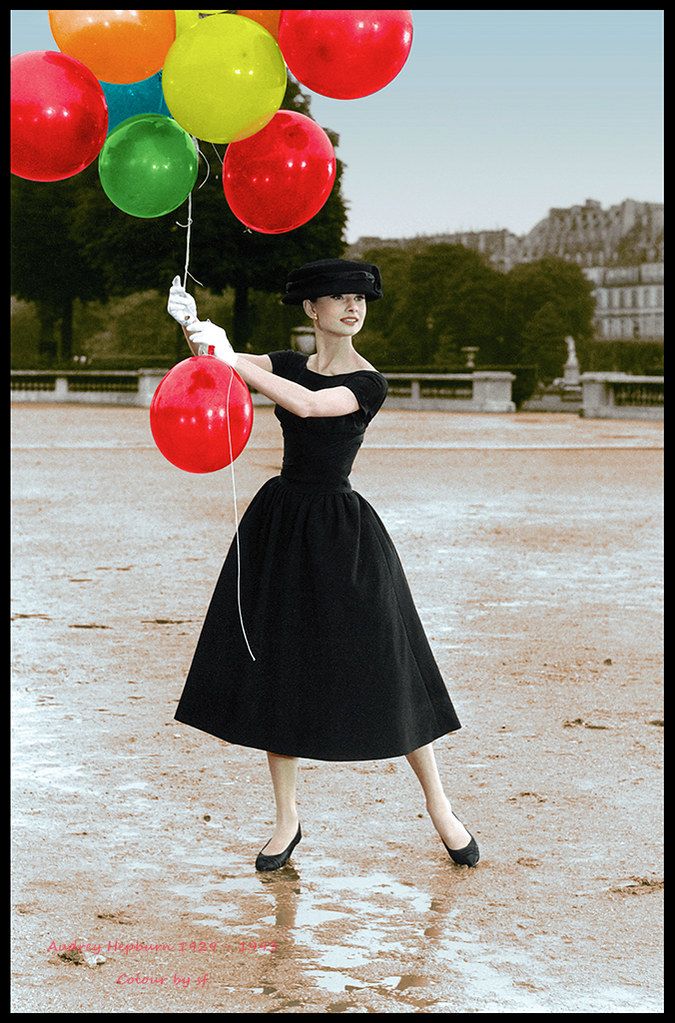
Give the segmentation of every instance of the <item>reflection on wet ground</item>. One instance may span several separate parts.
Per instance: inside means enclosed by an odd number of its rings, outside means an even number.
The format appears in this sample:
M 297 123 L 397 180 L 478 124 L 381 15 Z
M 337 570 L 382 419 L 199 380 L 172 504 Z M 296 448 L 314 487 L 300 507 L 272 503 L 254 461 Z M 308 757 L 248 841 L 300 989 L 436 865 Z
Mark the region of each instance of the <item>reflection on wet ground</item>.
M 301 867 L 290 863 L 273 875 L 251 876 L 249 860 L 233 855 L 230 861 L 231 874 L 208 871 L 209 854 L 189 857 L 191 865 L 207 869 L 170 886 L 181 903 L 197 907 L 195 921 L 213 933 L 235 934 L 240 921 L 248 921 L 246 942 L 253 944 L 258 927 L 261 944 L 275 940 L 274 976 L 281 972 L 286 981 L 281 989 L 270 984 L 253 990 L 282 1000 L 271 1012 L 312 1003 L 312 992 L 344 997 L 323 1009 L 328 1012 L 411 1011 L 431 1012 L 484 1010 L 499 1006 L 501 1011 L 556 1011 L 557 999 L 565 990 L 551 992 L 551 977 L 545 972 L 538 984 L 538 953 L 536 937 L 522 942 L 521 947 L 488 939 L 461 919 L 465 899 L 480 898 L 481 883 L 464 869 L 458 882 L 442 863 L 430 867 L 427 879 L 414 883 L 378 869 L 347 878 L 342 861 L 323 856 L 320 862 L 305 854 Z M 626 1011 L 646 1004 L 637 991 L 618 987 L 613 991 L 597 990 L 591 998 L 600 1012 L 614 1001 Z M 286 998 L 290 987 L 303 992 L 303 1000 L 294 1002 Z M 399 972 L 390 973 L 393 962 L 399 963 Z
M 170 886 L 183 902 L 202 908 L 197 922 L 231 934 L 240 920 L 255 920 L 266 940 L 278 940 L 277 963 L 287 960 L 288 966 L 301 975 L 304 985 L 335 994 L 368 989 L 383 996 L 392 991 L 434 987 L 440 959 L 445 967 L 460 966 L 465 984 L 465 955 L 473 946 L 475 975 L 483 996 L 487 995 L 486 981 L 493 973 L 492 993 L 504 994 L 504 979 L 495 986 L 496 972 L 486 963 L 477 970 L 477 937 L 456 924 L 459 911 L 447 898 L 435 898 L 427 886 L 399 880 L 381 869 L 349 877 L 343 875 L 344 862 L 324 856 L 315 864 L 303 860 L 302 868 L 289 863 L 273 876 L 250 877 L 248 860 L 231 860 L 232 874 L 175 883 Z M 418 947 L 413 958 L 418 959 L 422 947 L 431 973 L 425 976 L 407 971 L 374 979 L 367 975 L 377 971 L 377 960 L 405 959 L 410 953 L 411 937 Z M 209 856 L 190 857 L 192 863 L 208 864 Z M 424 994 L 429 1006 L 434 1002 L 429 990 Z

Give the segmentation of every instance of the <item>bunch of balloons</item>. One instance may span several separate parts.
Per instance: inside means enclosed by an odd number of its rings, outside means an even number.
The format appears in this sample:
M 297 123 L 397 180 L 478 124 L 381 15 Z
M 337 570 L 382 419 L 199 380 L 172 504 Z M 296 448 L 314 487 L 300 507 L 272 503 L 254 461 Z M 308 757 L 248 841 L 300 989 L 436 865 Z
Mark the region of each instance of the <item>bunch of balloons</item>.
M 178 208 L 191 194 L 198 174 L 199 141 L 227 144 L 222 177 L 224 198 L 238 221 L 264 235 L 290 232 L 311 220 L 326 203 L 336 179 L 336 157 L 329 137 L 314 120 L 298 112 L 281 110 L 289 70 L 302 87 L 338 100 L 365 97 L 389 85 L 405 64 L 412 44 L 412 20 L 410 11 L 289 10 L 191 11 L 143 10 L 49 10 L 49 23 L 58 51 L 30 51 L 11 58 L 11 172 L 35 182 L 59 181 L 77 175 L 97 158 L 100 183 L 108 199 L 123 212 L 139 218 L 158 218 Z M 158 386 L 149 412 L 155 443 L 169 461 L 188 472 L 212 472 L 232 462 L 244 448 L 252 427 L 252 402 L 246 385 L 234 370 L 217 360 L 192 357 L 174 367 Z
M 58 51 L 31 51 L 11 58 L 11 171 L 32 181 L 57 181 L 76 175 L 98 157 L 99 177 L 105 194 L 120 210 L 140 218 L 159 217 L 178 208 L 195 187 L 200 141 L 228 144 L 222 179 L 225 199 L 236 217 L 254 232 L 273 234 L 291 231 L 311 220 L 328 199 L 335 181 L 335 153 L 327 134 L 313 120 L 300 113 L 281 111 L 289 70 L 303 87 L 333 99 L 352 99 L 367 96 L 390 83 L 406 62 L 413 38 L 410 11 L 282 10 L 265 11 L 49 10 L 49 23 Z

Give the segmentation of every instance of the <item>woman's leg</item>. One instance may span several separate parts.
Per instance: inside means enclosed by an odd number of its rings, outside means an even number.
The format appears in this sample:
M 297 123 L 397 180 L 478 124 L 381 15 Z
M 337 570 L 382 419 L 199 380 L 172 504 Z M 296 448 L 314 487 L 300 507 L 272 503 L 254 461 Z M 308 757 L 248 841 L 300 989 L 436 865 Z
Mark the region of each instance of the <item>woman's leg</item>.
M 264 855 L 275 855 L 284 851 L 296 835 L 298 827 L 298 815 L 296 803 L 296 790 L 299 758 L 275 754 L 268 751 L 267 756 L 273 785 L 276 808 L 276 825 L 272 838 L 264 848 Z
M 452 812 L 450 802 L 443 789 L 433 748 L 433 742 L 406 755 L 407 759 L 421 784 L 425 796 L 426 808 L 437 831 L 444 842 L 452 849 L 461 849 L 470 843 L 471 837 L 465 828 Z

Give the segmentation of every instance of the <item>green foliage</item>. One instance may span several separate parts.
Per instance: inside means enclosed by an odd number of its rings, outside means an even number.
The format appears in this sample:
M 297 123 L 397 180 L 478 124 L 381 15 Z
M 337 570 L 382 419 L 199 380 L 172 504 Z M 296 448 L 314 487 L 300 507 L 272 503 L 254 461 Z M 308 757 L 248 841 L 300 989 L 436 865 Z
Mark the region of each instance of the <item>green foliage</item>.
M 73 355 L 78 364 L 81 357 L 87 367 L 102 368 L 137 369 L 144 366 L 169 366 L 188 357 L 190 353 L 181 329 L 169 316 L 158 316 L 158 310 L 166 306 L 166 296 L 156 291 L 148 290 L 131 295 L 112 298 L 105 302 L 75 302 L 73 309 Z M 14 300 L 12 311 L 12 368 L 45 368 L 36 351 L 35 339 L 39 331 L 39 321 L 34 304 Z M 222 324 L 231 317 L 234 294 L 230 291 L 221 297 L 205 291 L 201 301 L 203 317 Z M 55 359 L 52 368 L 73 368 L 73 360 Z
M 634 375 L 664 375 L 664 342 L 650 341 L 590 341 L 576 343 L 576 349 L 581 369 L 585 372 L 622 372 Z
M 11 176 L 11 256 L 10 267 L 12 296 L 34 303 L 39 322 L 34 336 L 35 358 L 40 365 L 50 364 L 59 357 L 68 361 L 71 351 L 73 302 L 78 298 L 85 300 L 103 299 L 107 296 L 105 284 L 78 242 L 73 231 L 74 218 L 83 188 L 83 183 L 74 178 L 52 183 L 37 183 Z
M 567 356 L 565 337 L 571 335 L 577 343 L 589 340 L 593 337 L 592 323 L 594 311 L 593 286 L 578 265 L 561 259 L 548 257 L 537 261 L 513 267 L 506 276 L 508 312 L 505 323 L 516 361 L 538 364 L 540 382 L 547 383 L 561 375 Z
M 11 306 L 11 368 L 23 369 L 34 368 L 39 368 L 39 359 L 37 342 L 40 332 L 40 324 L 35 303 L 20 300 L 12 299 Z
M 539 375 L 542 382 L 548 383 L 561 374 L 561 369 L 566 360 L 566 347 L 564 339 L 567 334 L 565 318 L 558 305 L 553 301 L 549 300 L 537 310 L 524 326 L 522 333 L 520 350 L 522 358 L 536 360 L 539 368 Z
M 553 258 L 515 267 L 508 275 L 495 270 L 483 255 L 459 245 L 437 244 L 400 249 L 372 248 L 363 257 L 381 266 L 386 300 L 370 306 L 365 328 L 374 332 L 373 343 L 359 346 L 365 356 L 376 353 L 380 363 L 421 364 L 435 368 L 462 368 L 467 364 L 463 347 L 478 347 L 477 369 L 489 363 L 510 364 L 540 364 L 542 374 L 560 375 L 566 356 L 565 335 L 581 338 L 591 337 L 594 305 L 591 286 L 578 266 Z
M 386 357 L 403 364 L 424 361 L 443 363 L 452 358 L 461 359 L 461 346 L 479 346 L 487 351 L 498 334 L 503 301 L 501 297 L 502 277 L 481 255 L 460 245 L 437 244 L 415 250 L 371 249 L 363 257 L 378 264 L 383 274 L 386 303 L 375 303 L 369 313 L 370 325 L 387 340 Z
M 593 330 L 592 323 L 594 312 L 593 286 L 578 265 L 559 258 L 546 257 L 534 262 L 516 265 L 506 275 L 506 297 L 505 324 L 508 337 L 517 343 L 523 336 L 528 326 L 543 307 L 549 304 L 549 311 L 546 315 L 546 322 L 552 325 L 554 309 L 560 320 L 560 328 L 563 332 L 561 340 L 568 334 L 581 341 L 592 337 Z
M 58 308 L 64 298 L 89 300 L 106 298 L 105 286 L 96 273 L 71 231 L 73 216 L 80 198 L 81 184 L 75 177 L 64 181 L 38 183 L 11 176 L 11 287 L 13 295 L 22 300 L 48 302 Z

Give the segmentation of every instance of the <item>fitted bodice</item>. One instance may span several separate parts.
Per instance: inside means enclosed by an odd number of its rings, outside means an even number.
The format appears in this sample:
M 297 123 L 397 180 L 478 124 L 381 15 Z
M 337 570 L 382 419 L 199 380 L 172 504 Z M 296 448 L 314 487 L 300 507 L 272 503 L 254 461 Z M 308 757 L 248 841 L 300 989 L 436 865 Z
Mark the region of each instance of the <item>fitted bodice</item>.
M 369 418 L 361 409 L 344 415 L 327 417 L 299 417 L 277 404 L 274 408 L 274 413 L 282 428 L 284 443 L 281 477 L 287 481 L 303 485 L 351 490 L 349 478 L 356 455 L 363 441 Z M 293 379 L 304 386 L 316 390 L 342 385 L 362 371 L 331 376 L 316 373 L 308 370 L 301 361 Z

